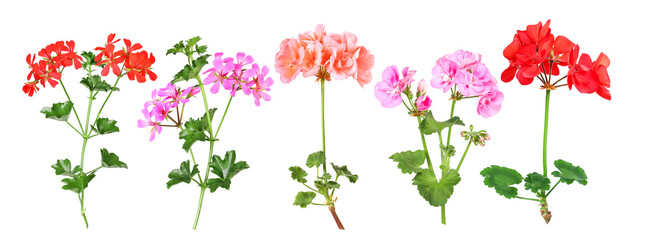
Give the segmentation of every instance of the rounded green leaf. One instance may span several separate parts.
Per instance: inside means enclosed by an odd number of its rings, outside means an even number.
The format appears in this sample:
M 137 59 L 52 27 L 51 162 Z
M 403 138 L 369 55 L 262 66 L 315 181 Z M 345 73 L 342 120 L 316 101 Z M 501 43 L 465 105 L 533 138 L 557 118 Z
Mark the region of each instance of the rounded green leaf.
M 524 179 L 525 183 L 524 185 L 526 190 L 530 190 L 534 193 L 539 193 L 540 190 L 547 191 L 550 189 L 550 179 L 536 172 L 532 173 L 528 174 L 526 178 Z
M 560 178 L 560 181 L 569 184 L 573 183 L 573 181 L 577 181 L 579 183 L 583 185 L 587 185 L 587 177 L 584 170 L 578 166 L 574 166 L 570 163 L 560 159 L 554 162 L 555 167 L 560 171 L 551 172 L 553 176 Z
M 489 167 L 482 170 L 480 174 L 484 177 L 484 184 L 495 189 L 497 193 L 507 198 L 513 198 L 517 196 L 518 192 L 518 188 L 510 186 L 512 185 L 521 183 L 523 177 L 516 170 L 499 166 L 493 165 Z

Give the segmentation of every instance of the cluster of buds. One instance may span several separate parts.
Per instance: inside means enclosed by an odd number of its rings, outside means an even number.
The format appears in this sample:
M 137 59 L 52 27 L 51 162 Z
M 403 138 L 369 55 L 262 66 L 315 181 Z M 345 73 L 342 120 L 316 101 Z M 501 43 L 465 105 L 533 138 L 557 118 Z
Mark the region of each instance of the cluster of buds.
M 481 145 L 479 146 L 484 146 L 486 141 L 490 140 L 490 135 L 485 131 L 487 130 L 474 131 L 474 129 L 473 125 L 470 125 L 470 130 L 468 131 L 461 131 L 461 137 L 462 137 L 467 141 L 474 144 L 476 146 Z

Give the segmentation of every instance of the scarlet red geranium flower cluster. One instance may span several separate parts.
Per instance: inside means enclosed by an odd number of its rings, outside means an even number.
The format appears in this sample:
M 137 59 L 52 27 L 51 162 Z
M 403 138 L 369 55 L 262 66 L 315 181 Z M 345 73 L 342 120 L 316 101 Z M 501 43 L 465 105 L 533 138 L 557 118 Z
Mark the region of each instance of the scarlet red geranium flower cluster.
M 74 51 L 75 41 L 71 40 L 69 41 L 58 41 L 43 48 L 36 54 L 28 54 L 26 60 L 31 70 L 27 76 L 28 82 L 24 84 L 23 91 L 30 96 L 40 90 L 36 83 L 40 83 L 44 88 L 47 81 L 51 87 L 55 87 L 61 79 L 61 74 L 65 67 L 73 66 L 76 70 L 82 67 L 83 58 Z M 108 35 L 106 46 L 94 48 L 100 52 L 94 59 L 97 66 L 103 66 L 101 73 L 102 76 L 107 76 L 111 69 L 114 74 L 118 76 L 122 76 L 124 69 L 130 80 L 136 80 L 139 82 L 145 82 L 147 74 L 150 80 L 157 80 L 156 74 L 150 70 L 151 66 L 155 61 L 154 55 L 145 51 L 135 52 L 143 47 L 138 43 L 132 44 L 130 40 L 124 39 L 125 46 L 126 48 L 115 52 L 115 43 L 119 42 L 121 39 L 114 40 L 115 34 Z M 42 59 L 36 60 L 37 56 Z
M 612 98 L 609 91 L 610 81 L 607 71 L 611 60 L 602 52 L 595 61 L 591 61 L 591 57 L 585 53 L 579 56 L 579 46 L 563 36 L 554 37 L 549 26 L 551 20 L 547 20 L 546 24 L 538 23 L 534 25 L 528 25 L 525 30 L 519 30 L 515 35 L 512 42 L 504 49 L 503 54 L 510 62 L 509 67 L 501 74 L 501 81 L 509 82 L 516 77 L 522 85 L 527 85 L 533 82 L 534 78 L 538 76 L 544 84 L 544 88 L 552 89 L 556 87 L 545 78 L 541 78 L 540 74 L 546 76 L 560 74 L 559 67 L 568 66 L 569 70 L 567 74 L 567 84 L 570 90 L 573 85 L 582 93 L 595 93 L 608 100 Z

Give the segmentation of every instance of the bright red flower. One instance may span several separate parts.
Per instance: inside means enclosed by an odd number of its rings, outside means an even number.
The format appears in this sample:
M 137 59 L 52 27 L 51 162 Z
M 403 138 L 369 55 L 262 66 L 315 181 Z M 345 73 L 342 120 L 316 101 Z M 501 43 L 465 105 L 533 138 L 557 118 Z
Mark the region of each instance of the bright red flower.
M 611 100 L 611 96 L 608 89 L 610 86 L 610 79 L 607 70 L 610 64 L 609 58 L 603 53 L 600 54 L 596 60 L 592 62 L 590 56 L 584 53 L 580 57 L 578 62 L 579 47 L 577 44 L 570 54 L 570 58 L 568 63 L 569 69 L 567 76 L 567 83 L 570 90 L 574 84 L 579 92 L 584 93 L 591 93 L 595 92 L 604 99 Z
M 154 81 L 158 78 L 156 74 L 150 70 L 151 66 L 155 61 L 155 58 L 151 52 L 150 56 L 146 51 L 139 52 L 130 54 L 125 62 L 124 68 L 128 71 L 127 75 L 130 80 L 136 80 L 141 83 L 146 82 L 146 75 L 149 75 L 150 80 Z
M 81 60 L 82 62 L 83 58 L 74 52 L 75 42 L 72 40 L 64 42 L 67 44 L 68 52 L 64 54 L 63 54 L 62 58 L 63 66 L 70 66 L 74 65 L 75 69 L 78 69 L 82 67 Z
M 126 49 L 125 50 L 123 49 L 116 52 L 115 54 L 117 57 L 116 61 L 119 63 L 123 62 L 129 57 L 131 53 L 142 48 L 142 44 L 136 43 L 133 45 L 131 45 L 131 41 L 128 39 L 124 39 L 124 44 L 126 45 Z
M 113 33 L 108 36 L 107 41 L 104 47 L 96 47 L 95 50 L 102 51 L 95 57 L 95 61 L 98 61 L 97 65 L 105 64 L 105 65 L 101 72 L 101 76 L 107 76 L 111 67 L 113 73 L 118 76 L 120 75 L 120 70 L 118 64 L 124 61 L 124 59 L 118 57 L 120 56 L 114 53 L 115 46 L 113 45 L 122 39 L 114 40 L 115 34 Z
M 24 93 L 28 94 L 28 96 L 32 97 L 34 93 L 38 91 L 39 89 L 36 84 L 36 82 L 28 82 L 27 84 L 26 82 L 22 89 Z

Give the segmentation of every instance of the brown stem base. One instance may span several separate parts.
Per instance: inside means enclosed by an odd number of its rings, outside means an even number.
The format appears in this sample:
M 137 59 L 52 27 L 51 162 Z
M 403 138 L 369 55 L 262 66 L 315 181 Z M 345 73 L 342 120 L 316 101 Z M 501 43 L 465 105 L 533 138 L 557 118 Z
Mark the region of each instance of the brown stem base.
M 540 198 L 540 211 L 541 215 L 544 219 L 547 224 L 549 223 L 552 217 L 552 215 L 551 211 L 548 210 L 548 205 L 545 198 Z
M 343 226 L 336 213 L 335 208 L 334 206 L 329 206 L 329 209 L 340 231 L 341 230 L 345 230 L 345 228 Z

